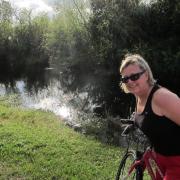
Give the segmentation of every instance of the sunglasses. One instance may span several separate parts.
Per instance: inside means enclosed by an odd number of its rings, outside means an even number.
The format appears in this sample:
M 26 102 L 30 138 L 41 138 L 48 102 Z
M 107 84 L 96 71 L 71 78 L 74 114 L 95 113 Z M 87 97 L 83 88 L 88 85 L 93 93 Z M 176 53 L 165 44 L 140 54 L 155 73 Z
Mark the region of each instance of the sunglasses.
M 129 79 L 132 81 L 134 81 L 138 80 L 145 71 L 144 69 L 144 71 L 130 75 L 130 76 L 121 77 L 121 82 L 124 83 L 128 83 Z

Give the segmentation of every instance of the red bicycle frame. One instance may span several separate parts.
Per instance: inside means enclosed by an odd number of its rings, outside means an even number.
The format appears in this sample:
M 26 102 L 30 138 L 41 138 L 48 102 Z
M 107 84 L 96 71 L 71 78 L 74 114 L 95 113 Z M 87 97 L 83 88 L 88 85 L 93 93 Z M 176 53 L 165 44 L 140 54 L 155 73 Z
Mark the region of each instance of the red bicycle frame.
M 138 166 L 142 168 L 144 172 L 145 169 L 147 169 L 150 176 L 151 176 L 152 180 L 157 180 L 157 178 L 158 176 L 158 180 L 163 180 L 164 174 L 163 176 L 162 170 L 158 164 L 154 156 L 156 156 L 153 154 L 155 154 L 151 149 L 147 149 L 144 153 L 141 159 L 140 160 L 136 160 L 132 165 L 129 170 L 128 175 L 130 175 L 132 171 L 138 167 Z

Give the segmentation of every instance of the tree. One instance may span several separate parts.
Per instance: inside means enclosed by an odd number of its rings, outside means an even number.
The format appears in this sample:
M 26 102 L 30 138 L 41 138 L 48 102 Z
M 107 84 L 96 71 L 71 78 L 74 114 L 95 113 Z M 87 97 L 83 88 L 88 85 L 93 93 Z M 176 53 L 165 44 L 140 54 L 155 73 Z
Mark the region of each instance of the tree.
M 12 22 L 12 13 L 13 11 L 11 6 L 9 2 L 2 0 L 0 2 L 0 73 L 2 74 L 6 72 L 7 74 L 9 70 L 10 72 L 11 66 L 11 61 L 8 57 L 9 50 L 11 45 L 11 39 L 13 35 L 12 36 L 13 31 Z

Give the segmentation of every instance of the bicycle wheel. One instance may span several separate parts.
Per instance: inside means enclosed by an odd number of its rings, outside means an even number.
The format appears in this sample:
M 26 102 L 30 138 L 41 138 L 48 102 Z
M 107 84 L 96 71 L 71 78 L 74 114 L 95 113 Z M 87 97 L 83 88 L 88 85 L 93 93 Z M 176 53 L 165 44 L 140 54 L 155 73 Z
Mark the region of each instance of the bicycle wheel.
M 136 155 L 134 151 L 128 151 L 124 156 L 120 162 L 120 163 L 116 176 L 116 180 L 136 180 L 136 170 L 134 170 L 128 177 L 128 172 L 131 166 L 134 162 L 136 159 Z

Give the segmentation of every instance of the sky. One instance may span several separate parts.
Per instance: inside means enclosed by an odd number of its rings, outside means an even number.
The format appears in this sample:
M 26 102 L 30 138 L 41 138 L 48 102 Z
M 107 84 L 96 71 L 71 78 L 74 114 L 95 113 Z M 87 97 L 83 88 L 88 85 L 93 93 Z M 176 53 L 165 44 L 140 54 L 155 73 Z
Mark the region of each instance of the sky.
M 53 12 L 53 7 L 52 7 L 55 2 L 59 2 L 64 0 L 6 0 L 10 2 L 11 2 L 12 5 L 18 8 L 26 8 L 32 10 L 33 14 L 35 14 L 35 15 L 40 12 L 45 12 L 49 14 L 49 16 L 53 15 L 54 11 Z M 142 2 L 148 3 L 152 0 L 142 0 Z M 70 1 L 72 0 L 67 0 Z M 87 0 L 83 0 L 85 1 Z
M 58 4 L 62 2 L 63 4 L 64 2 L 72 4 L 75 1 L 69 0 L 5 0 L 8 1 L 12 4 L 12 6 L 18 9 L 21 8 L 25 8 L 32 11 L 32 15 L 36 15 L 41 12 L 45 12 L 47 13 L 49 17 L 53 17 L 53 16 L 55 13 L 54 9 L 53 8 L 53 7 L 57 2 Z M 89 8 L 87 8 L 87 12 L 89 12 Z M 88 0 L 81 0 L 85 2 Z
M 54 0 L 6 0 L 8 1 L 15 7 L 19 8 L 23 8 L 30 9 L 32 10 L 34 14 L 36 14 L 40 12 L 48 12 L 46 13 L 51 14 L 53 13 L 53 9 L 51 5 L 53 1 L 54 2 L 56 1 Z

